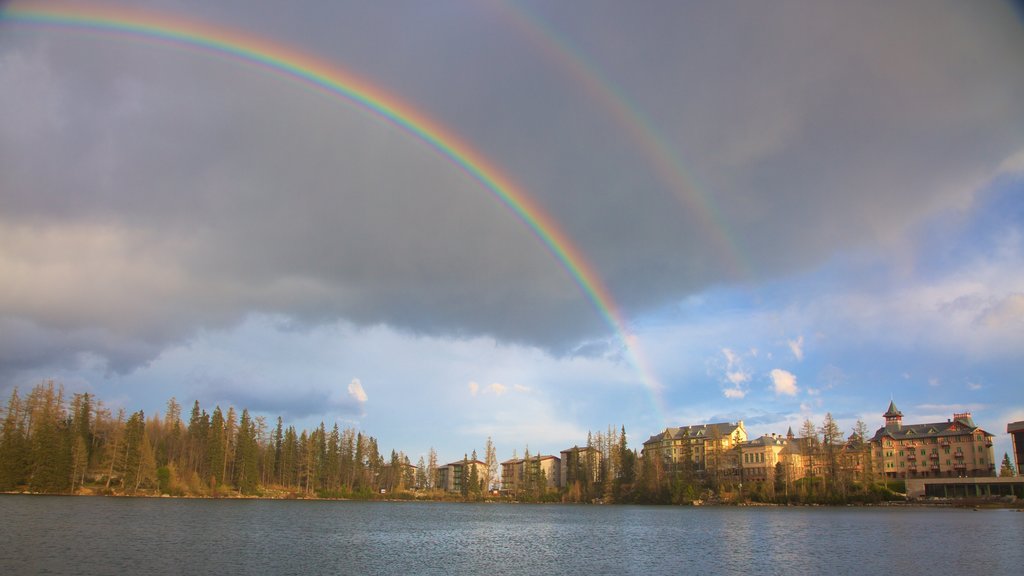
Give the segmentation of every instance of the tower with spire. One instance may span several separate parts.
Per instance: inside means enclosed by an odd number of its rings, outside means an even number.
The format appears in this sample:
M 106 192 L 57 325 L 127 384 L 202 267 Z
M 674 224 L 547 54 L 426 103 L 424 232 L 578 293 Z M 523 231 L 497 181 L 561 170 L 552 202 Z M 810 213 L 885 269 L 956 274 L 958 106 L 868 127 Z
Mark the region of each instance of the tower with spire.
M 887 411 L 882 415 L 884 416 L 887 429 L 894 429 L 899 430 L 902 426 L 902 422 L 903 414 L 896 406 L 893 400 L 891 400 Z

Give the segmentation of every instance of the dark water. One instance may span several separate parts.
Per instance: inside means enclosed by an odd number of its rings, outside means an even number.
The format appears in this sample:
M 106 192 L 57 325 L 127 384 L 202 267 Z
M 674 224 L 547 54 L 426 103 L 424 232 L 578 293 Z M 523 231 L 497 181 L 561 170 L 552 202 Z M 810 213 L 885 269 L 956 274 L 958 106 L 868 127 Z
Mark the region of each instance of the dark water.
M 0 496 L 0 574 L 544 574 L 896 574 L 1024 574 L 1024 512 L 939 509 L 817 508 L 706 508 L 289 501 L 132 499 L 125 498 Z

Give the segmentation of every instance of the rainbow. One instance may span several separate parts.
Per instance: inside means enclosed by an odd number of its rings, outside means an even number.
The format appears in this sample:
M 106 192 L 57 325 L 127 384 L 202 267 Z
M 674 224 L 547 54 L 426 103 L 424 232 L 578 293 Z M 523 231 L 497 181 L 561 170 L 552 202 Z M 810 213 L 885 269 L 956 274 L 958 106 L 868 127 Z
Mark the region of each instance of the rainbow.
M 332 63 L 266 39 L 207 23 L 187 20 L 168 14 L 127 8 L 45 1 L 15 1 L 0 9 L 0 23 L 91 31 L 206 51 L 259 67 L 281 77 L 307 85 L 350 103 L 395 126 L 430 147 L 477 182 L 526 225 L 556 259 L 623 343 L 646 388 L 650 391 L 659 415 L 663 412 L 659 399 L 662 386 L 647 365 L 621 311 L 591 265 L 551 216 L 493 163 L 454 133 L 395 96 Z
M 691 174 L 682 166 L 671 146 L 636 105 L 632 104 L 618 87 L 602 74 L 600 69 L 575 48 L 569 40 L 561 36 L 526 4 L 501 2 L 488 5 L 502 14 L 503 18 L 541 52 L 546 60 L 562 68 L 581 88 L 588 96 L 596 100 L 623 131 L 642 152 L 661 181 L 670 189 L 687 213 L 694 215 L 700 234 L 721 255 L 735 277 L 741 279 L 750 276 L 752 267 L 739 248 L 736 240 L 727 233 L 728 227 L 708 195 L 701 192 L 703 188 L 695 183 Z

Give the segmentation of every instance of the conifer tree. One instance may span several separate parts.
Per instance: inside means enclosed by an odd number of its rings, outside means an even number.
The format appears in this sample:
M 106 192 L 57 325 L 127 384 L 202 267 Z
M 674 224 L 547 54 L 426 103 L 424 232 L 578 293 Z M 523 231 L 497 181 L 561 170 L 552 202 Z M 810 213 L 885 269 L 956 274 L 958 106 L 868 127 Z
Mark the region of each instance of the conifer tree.
M 70 448 L 68 437 L 64 434 L 66 426 L 63 404 L 63 390 L 56 390 L 54 382 L 50 381 L 34 387 L 28 398 L 30 465 L 29 487 L 34 491 L 47 492 L 59 492 L 67 490 L 70 484 Z
M 243 409 L 235 443 L 236 449 L 234 471 L 235 469 L 235 484 L 241 493 L 248 495 L 257 493 L 258 484 L 258 449 L 254 424 L 249 415 L 247 409 Z
M 209 431 L 207 435 L 207 468 L 209 476 L 210 487 L 215 488 L 224 482 L 224 474 L 226 452 L 224 438 L 224 419 L 220 407 L 216 406 L 211 417 Z
M 415 487 L 418 489 L 424 489 L 428 488 L 426 466 L 425 461 L 423 456 L 420 456 L 417 465 L 415 481 Z
M 474 448 L 469 464 L 468 484 L 467 491 L 468 495 L 473 498 L 479 497 L 481 492 L 481 485 L 482 479 L 480 478 L 476 463 L 478 460 L 476 452 Z
M 485 460 L 486 470 L 484 480 L 484 489 L 489 492 L 495 485 L 499 476 L 498 463 L 495 446 L 490 436 L 488 436 L 485 446 Z
M 437 470 L 438 466 L 437 455 L 435 448 L 431 447 L 428 454 L 428 461 L 426 475 L 427 488 L 433 490 L 437 485 Z
M 1016 475 L 1013 465 L 1008 454 L 1009 453 L 1004 452 L 1004 457 L 1001 464 L 999 476 L 1002 477 L 1011 477 Z
M 273 477 L 275 482 L 279 484 L 283 484 L 282 465 L 282 446 L 284 438 L 283 431 L 283 419 L 278 415 L 277 422 L 272 441 L 273 445 L 274 454 Z
M 839 477 L 838 470 L 838 458 L 840 446 L 842 439 L 842 432 L 830 412 L 826 414 L 820 429 L 822 450 L 824 461 L 826 467 L 825 474 L 826 488 L 833 493 L 837 493 L 841 487 L 838 484 Z
M 10 490 L 27 481 L 29 457 L 27 434 L 27 414 L 16 387 L 12 392 L 7 406 L 0 435 L 0 490 Z

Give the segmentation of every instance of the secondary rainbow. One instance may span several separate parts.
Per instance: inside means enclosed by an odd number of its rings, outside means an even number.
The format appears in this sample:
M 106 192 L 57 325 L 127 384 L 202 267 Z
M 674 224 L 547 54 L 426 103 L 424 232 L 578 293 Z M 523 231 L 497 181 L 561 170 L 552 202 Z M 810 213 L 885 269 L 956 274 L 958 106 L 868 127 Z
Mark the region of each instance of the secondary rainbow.
M 0 9 L 0 22 L 92 31 L 201 49 L 259 66 L 274 73 L 309 85 L 350 102 L 396 126 L 426 144 L 478 182 L 528 227 L 559 262 L 603 318 L 619 337 L 630 354 L 632 362 L 655 401 L 655 407 L 660 413 L 662 408 L 658 399 L 661 386 L 643 359 L 622 315 L 607 289 L 581 252 L 548 214 L 493 163 L 452 132 L 393 95 L 341 68 L 311 55 L 250 34 L 166 14 L 127 8 L 53 2 L 15 1 Z
M 589 97 L 594 98 L 640 150 L 660 179 L 678 200 L 686 212 L 694 216 L 696 225 L 710 247 L 719 253 L 737 280 L 750 276 L 752 268 L 710 197 L 680 162 L 672 147 L 641 110 L 582 53 L 563 35 L 558 34 L 538 13 L 537 9 L 521 3 L 496 3 L 489 5 L 542 52 L 546 61 L 559 66 L 576 82 Z

